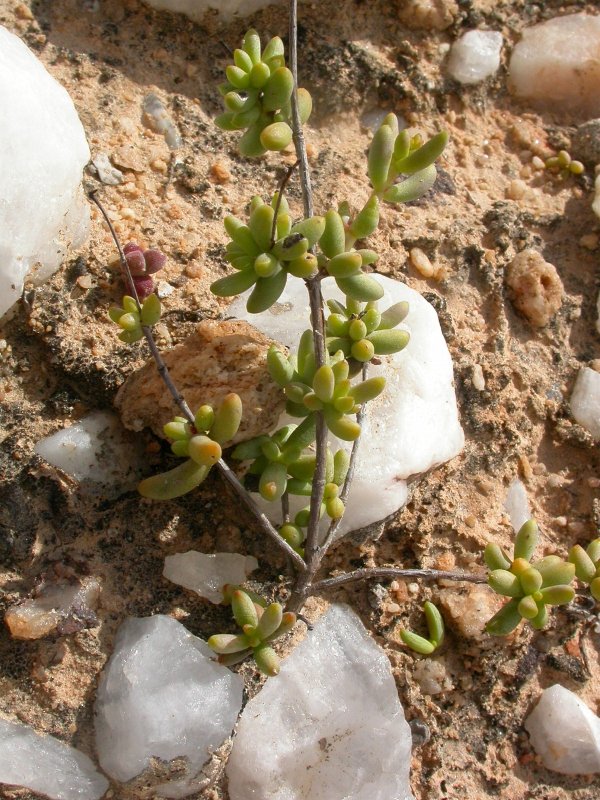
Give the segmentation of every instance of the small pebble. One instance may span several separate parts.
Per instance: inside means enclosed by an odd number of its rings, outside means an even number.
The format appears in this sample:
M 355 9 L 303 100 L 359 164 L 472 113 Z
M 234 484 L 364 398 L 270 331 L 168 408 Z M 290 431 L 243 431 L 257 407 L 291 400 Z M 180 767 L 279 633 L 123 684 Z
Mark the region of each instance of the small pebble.
M 210 168 L 209 175 L 211 179 L 214 183 L 221 184 L 228 183 L 231 179 L 231 173 L 224 164 L 220 162 L 215 162 Z
M 507 198 L 514 200 L 519 200 L 523 198 L 527 190 L 527 186 L 524 181 L 516 179 L 511 181 L 508 187 L 507 192 Z
M 598 246 L 600 240 L 597 234 L 586 234 L 579 239 L 579 244 L 583 247 L 589 250 L 595 250 Z
M 472 380 L 474 388 L 479 391 L 484 391 L 486 383 L 482 368 L 480 364 L 474 364 L 472 371 Z
M 413 266 L 424 278 L 429 279 L 434 275 L 434 268 L 430 260 L 423 250 L 417 247 L 415 247 L 410 250 L 410 259 Z

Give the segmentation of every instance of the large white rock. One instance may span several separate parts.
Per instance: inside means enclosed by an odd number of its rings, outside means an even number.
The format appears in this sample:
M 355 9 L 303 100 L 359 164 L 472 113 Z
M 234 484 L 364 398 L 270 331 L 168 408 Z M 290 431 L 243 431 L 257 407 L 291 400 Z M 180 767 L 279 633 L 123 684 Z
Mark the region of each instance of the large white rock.
M 142 442 L 132 443 L 131 434 L 124 429 L 118 417 L 111 412 L 97 411 L 90 414 L 68 427 L 64 428 L 37 442 L 34 448 L 35 452 L 50 464 L 60 469 L 78 481 L 105 486 L 117 486 L 125 491 L 133 486 L 140 477 L 143 463 Z
M 266 685 L 245 707 L 241 717 L 227 769 L 231 800 L 375 800 L 413 800 L 409 782 L 411 731 L 405 719 L 387 657 L 371 638 L 354 612 L 345 606 L 335 605 L 326 612 L 306 638 L 283 662 L 280 674 Z
M 421 295 L 404 284 L 383 276 L 375 276 L 386 291 L 378 306 L 383 310 L 399 301 L 409 301 L 410 311 L 402 326 L 410 330 L 411 340 L 402 352 L 383 358 L 381 366 L 369 366 L 369 376 L 384 375 L 387 381 L 384 393 L 368 404 L 353 485 L 338 535 L 363 528 L 391 515 L 405 504 L 408 496 L 408 479 L 447 461 L 460 453 L 464 443 L 464 435 L 459 422 L 453 382 L 452 362 L 434 309 Z M 249 321 L 266 334 L 281 342 L 294 351 L 302 331 L 309 327 L 309 306 L 305 287 L 302 281 L 291 278 L 278 304 L 265 312 L 251 315 L 245 311 L 245 297 L 236 298 L 228 312 Z M 343 300 L 343 295 L 331 277 L 322 282 L 324 298 Z M 307 504 L 307 498 L 293 499 L 295 511 Z M 340 445 L 350 450 L 351 444 L 330 438 L 336 450 Z M 262 508 L 273 514 L 273 504 L 262 502 Z M 282 418 L 279 423 L 284 425 L 289 418 Z
M 84 754 L 50 735 L 39 735 L 30 726 L 0 718 L 0 783 L 25 787 L 55 800 L 97 800 L 103 796 L 110 785 L 105 777 L 98 772 L 90 759 Z
M 63 87 L 49 74 L 41 63 L 18 37 L 0 26 L 0 106 L 3 110 L 0 131 L 0 296 L 0 317 L 4 314 L 20 296 L 27 272 L 35 282 L 43 282 L 59 267 L 69 245 L 79 246 L 86 237 L 89 223 L 89 208 L 81 189 L 82 170 L 90 157 L 84 131 L 72 101 Z
M 590 432 L 594 439 L 600 439 L 600 373 L 587 367 L 583 367 L 578 374 L 570 400 L 571 411 L 575 420 Z
M 183 13 L 195 20 L 200 22 L 208 10 L 216 10 L 223 18 L 229 18 L 235 15 L 246 17 L 258 10 L 282 0 L 143 0 L 149 5 L 157 9 Z
M 557 17 L 525 29 L 521 40 L 514 49 L 509 66 L 510 84 L 516 95 L 553 110 L 569 109 L 585 119 L 600 113 L 600 93 L 598 89 L 600 82 L 600 16 L 579 13 Z
M 460 83 L 469 85 L 479 83 L 496 72 L 500 65 L 500 56 L 503 40 L 502 34 L 495 31 L 470 30 L 453 43 L 450 53 L 447 68 L 450 76 Z
M 525 727 L 529 734 L 533 747 L 541 757 L 546 768 L 565 774 L 584 774 L 600 772 L 600 719 L 572 692 L 560 685 L 556 684 L 544 690 L 537 705 L 525 722 Z
M 205 554 L 194 550 L 166 557 L 163 573 L 164 577 L 173 582 L 197 593 L 216 605 L 223 601 L 223 594 L 222 587 L 226 584 L 240 585 L 245 582 L 249 573 L 257 568 L 259 562 L 252 556 L 245 556 L 234 553 L 227 553 Z
M 195 779 L 210 755 L 231 733 L 241 708 L 243 684 L 240 677 L 214 661 L 212 652 L 204 641 L 192 635 L 175 619 L 162 615 L 146 618 L 131 618 L 124 622 L 118 632 L 113 653 L 101 677 L 96 700 L 96 744 L 100 765 L 107 774 L 121 782 L 129 781 L 147 768 L 153 756 L 167 762 L 180 757 L 188 758 L 187 775 L 156 787 L 159 797 L 185 797 L 198 789 Z

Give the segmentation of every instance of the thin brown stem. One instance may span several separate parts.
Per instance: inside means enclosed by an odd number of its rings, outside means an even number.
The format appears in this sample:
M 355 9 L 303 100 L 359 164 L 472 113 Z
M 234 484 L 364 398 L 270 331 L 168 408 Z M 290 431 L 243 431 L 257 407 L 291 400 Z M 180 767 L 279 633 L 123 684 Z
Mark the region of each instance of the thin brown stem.
M 218 462 L 218 466 L 223 476 L 237 492 L 243 501 L 259 522 L 263 530 L 289 557 L 300 572 L 306 571 L 307 567 L 304 561 L 298 553 L 282 538 L 264 513 L 260 509 L 254 500 L 250 493 L 248 493 L 231 468 L 222 459 Z
M 297 568 L 301 571 L 307 570 L 306 563 L 280 535 L 239 480 L 237 476 L 222 459 L 216 464 L 219 471 L 235 490 L 255 517 L 265 534 L 271 538 L 292 560 Z M 194 415 L 183 397 L 175 385 L 153 337 L 150 326 L 141 326 L 160 376 L 179 409 L 192 426 L 195 422 Z M 122 270 L 140 312 L 141 306 L 128 263 L 113 225 L 101 203 L 94 192 L 89 192 L 89 198 L 99 209 L 108 227 L 119 253 Z
M 365 568 L 342 574 L 313 583 L 310 590 L 314 593 L 320 592 L 353 582 L 378 579 L 388 580 L 399 579 L 407 579 L 428 581 L 447 580 L 480 584 L 488 583 L 485 575 L 477 575 L 455 571 L 443 571 L 428 569 L 406 569 L 390 567 L 377 567 L 375 568 Z
M 297 0 L 290 0 L 289 27 L 289 57 L 290 67 L 293 77 L 293 88 L 291 100 L 293 134 L 293 138 L 297 156 L 300 163 L 300 173 L 302 188 L 304 211 L 304 217 L 307 219 L 313 216 L 313 201 L 310 174 L 299 109 L 297 92 L 298 80 L 297 43 Z
M 293 88 L 291 101 L 292 115 L 293 138 L 300 169 L 304 214 L 305 220 L 313 216 L 313 198 L 308 160 L 299 111 L 297 91 L 298 82 L 297 41 L 297 0 L 290 0 L 289 9 L 289 44 L 290 66 L 293 77 Z M 313 481 L 310 505 L 310 516 L 305 547 L 305 556 L 309 572 L 314 575 L 320 563 L 317 555 L 319 528 L 319 519 L 325 481 L 327 437 L 327 429 L 322 412 L 317 412 L 316 449 L 316 465 Z M 317 369 L 326 363 L 323 303 L 319 278 L 314 278 L 306 281 L 309 296 L 316 365 Z
M 273 246 L 277 237 L 277 221 L 282 201 L 286 187 L 294 171 L 298 166 L 300 162 L 297 159 L 296 162 L 287 169 L 285 174 L 280 183 L 277 192 L 277 199 L 275 207 L 272 227 L 271 232 L 271 246 Z

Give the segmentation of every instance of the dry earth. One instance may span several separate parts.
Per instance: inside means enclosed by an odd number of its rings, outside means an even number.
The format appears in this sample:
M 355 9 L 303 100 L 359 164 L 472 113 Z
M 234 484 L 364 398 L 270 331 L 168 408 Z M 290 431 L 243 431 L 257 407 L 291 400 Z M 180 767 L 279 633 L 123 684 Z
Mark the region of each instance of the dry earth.
M 467 442 L 463 455 L 415 485 L 412 500 L 375 546 L 338 546 L 328 567 L 393 564 L 481 569 L 481 549 L 492 538 L 508 546 L 511 531 L 501 506 L 509 483 L 517 474 L 524 482 L 543 533 L 543 551 L 564 553 L 573 542 L 585 543 L 600 533 L 600 456 L 589 435 L 571 420 L 567 402 L 578 368 L 600 357 L 594 307 L 598 288 L 598 225 L 590 207 L 591 174 L 565 180 L 531 170 L 532 154 L 545 155 L 569 143 L 573 120 L 519 105 L 506 90 L 506 62 L 492 80 L 468 90 L 448 80 L 443 71 L 444 47 L 465 29 L 488 26 L 505 34 L 504 58 L 524 26 L 573 10 L 598 11 L 597 3 L 452 0 L 328 0 L 301 6 L 301 80 L 314 94 L 318 111 L 307 132 L 318 208 L 347 198 L 366 199 L 365 164 L 369 114 L 380 107 L 398 112 L 415 128 L 429 133 L 447 127 L 451 136 L 440 181 L 429 197 L 401 211 L 387 210 L 374 244 L 383 255 L 378 269 L 423 292 L 436 307 L 455 363 L 456 389 Z M 92 710 L 95 687 L 120 622 L 128 615 L 172 614 L 203 638 L 228 624 L 227 614 L 161 578 L 163 556 L 191 548 L 253 553 L 261 562 L 255 587 L 273 595 L 284 590 L 283 565 L 217 477 L 184 501 L 151 507 L 132 491 L 111 499 L 83 494 L 43 466 L 32 450 L 34 442 L 97 407 L 110 407 L 119 384 L 148 357 L 144 347 L 120 346 L 104 313 L 120 292 L 110 239 L 95 213 L 90 242 L 45 286 L 31 293 L 2 331 L 0 493 L 1 610 L 27 596 L 46 575 L 96 575 L 104 588 L 95 626 L 73 634 L 30 642 L 15 641 L 0 631 L 0 709 L 93 753 Z M 233 135 L 222 135 L 211 122 L 220 105 L 216 84 L 246 25 L 240 21 L 221 29 L 213 17 L 200 27 L 181 17 L 153 12 L 137 1 L 0 0 L 0 23 L 19 34 L 70 92 L 87 132 L 92 153 L 107 152 L 127 177 L 122 185 L 101 190 L 121 237 L 160 247 L 170 256 L 164 276 L 171 286 L 158 343 L 166 348 L 186 338 L 198 320 L 214 318 L 227 309 L 208 292 L 209 281 L 224 274 L 222 216 L 241 209 L 251 195 L 273 189 L 282 173 L 281 159 L 274 155 L 253 163 L 236 155 Z M 408 718 L 424 720 L 432 737 L 414 750 L 412 781 L 417 800 L 564 800 L 593 800 L 600 796 L 600 782 L 583 777 L 567 778 L 543 769 L 521 725 L 543 687 L 559 682 L 575 691 L 596 711 L 600 703 L 599 640 L 585 612 L 559 611 L 543 634 L 524 629 L 506 640 L 491 640 L 469 622 L 468 611 L 493 612 L 494 600 L 484 591 L 397 584 L 338 591 L 337 598 L 351 603 L 389 655 Z M 507 264 L 524 247 L 536 248 L 557 268 L 567 292 L 561 308 L 547 327 L 534 330 L 510 303 L 504 280 Z M 425 662 L 398 644 L 398 624 L 421 625 L 420 605 L 426 598 L 441 599 L 449 631 L 443 650 Z M 169 181 L 169 150 L 163 138 L 142 124 L 141 101 L 151 90 L 159 94 L 180 130 L 184 144 Z M 285 7 L 259 12 L 251 21 L 266 37 L 287 30 Z M 407 252 L 418 245 L 437 268 L 436 280 L 425 281 L 410 265 Z M 145 440 L 151 464 L 161 464 L 166 454 L 149 432 Z M 2 798 L 33 798 L 27 790 L 2 788 Z M 249 665 L 243 667 L 252 694 L 260 683 Z M 202 797 L 227 798 L 224 781 Z M 299 187 L 293 183 L 289 195 L 299 210 Z M 127 796 L 115 786 L 114 799 Z

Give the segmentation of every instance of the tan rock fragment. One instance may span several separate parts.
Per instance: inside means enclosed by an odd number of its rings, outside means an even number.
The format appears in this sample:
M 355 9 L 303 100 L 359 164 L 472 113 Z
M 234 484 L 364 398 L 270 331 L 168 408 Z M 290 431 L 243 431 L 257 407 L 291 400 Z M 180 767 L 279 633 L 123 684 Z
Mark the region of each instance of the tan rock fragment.
M 169 351 L 164 352 L 163 356 L 174 382 L 194 413 L 203 404 L 217 405 L 229 392 L 236 392 L 242 398 L 243 416 L 239 431 L 231 443 L 236 443 L 259 435 L 273 428 L 284 408 L 284 395 L 269 376 L 266 364 L 266 353 L 272 341 L 247 322 L 236 320 L 212 322 L 202 322 L 187 340 Z M 139 430 L 149 426 L 157 436 L 163 436 L 163 426 L 180 412 L 168 392 L 151 360 L 127 379 L 118 392 L 115 403 L 127 428 Z
M 5 614 L 5 622 L 14 638 L 29 640 L 38 639 L 53 633 L 65 634 L 73 633 L 98 623 L 93 610 L 97 603 L 100 591 L 100 583 L 92 577 L 83 583 L 67 584 L 46 584 L 38 592 L 36 597 L 10 607 Z
M 453 589 L 441 590 L 439 596 L 440 605 L 444 611 L 445 622 L 466 639 L 479 640 L 485 636 L 485 624 L 498 610 L 501 604 L 500 599 L 488 588 L 484 586 L 471 586 L 462 591 Z
M 523 314 L 534 327 L 542 327 L 548 324 L 561 306 L 564 292 L 562 281 L 555 267 L 544 260 L 536 250 L 528 249 L 519 253 L 509 265 L 506 276 L 507 284 L 510 289 L 513 303 L 517 310 Z
M 455 0 L 409 0 L 400 4 L 399 16 L 402 22 L 412 29 L 443 30 L 450 26 L 458 13 L 458 6 Z

